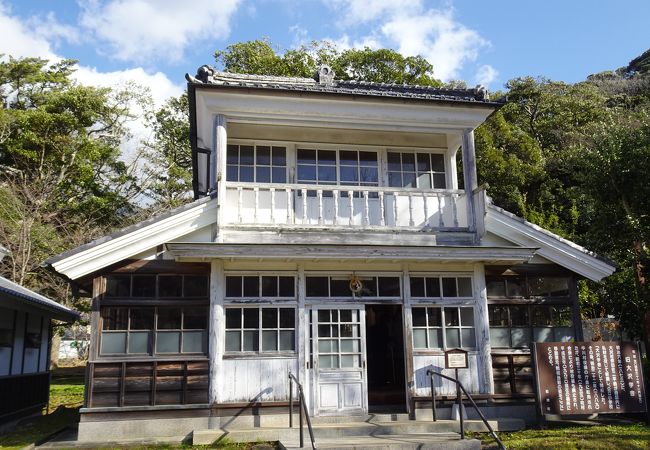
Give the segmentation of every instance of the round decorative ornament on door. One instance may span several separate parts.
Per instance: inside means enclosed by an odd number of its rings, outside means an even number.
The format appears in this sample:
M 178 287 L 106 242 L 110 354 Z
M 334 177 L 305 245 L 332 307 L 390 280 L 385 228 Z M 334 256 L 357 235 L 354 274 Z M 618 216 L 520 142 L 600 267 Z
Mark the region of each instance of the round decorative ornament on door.
M 362 291 L 364 287 L 363 282 L 358 276 L 354 275 L 351 279 L 349 284 L 349 288 L 351 292 L 355 295 L 357 295 Z

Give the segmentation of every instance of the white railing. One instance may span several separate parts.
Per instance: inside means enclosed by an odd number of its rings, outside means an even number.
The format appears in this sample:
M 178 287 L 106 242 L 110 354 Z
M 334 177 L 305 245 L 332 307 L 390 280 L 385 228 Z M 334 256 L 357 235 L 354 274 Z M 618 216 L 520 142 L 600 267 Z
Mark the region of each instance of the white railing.
M 468 228 L 467 197 L 463 190 L 428 190 L 380 187 L 336 186 L 291 184 L 227 183 L 224 216 L 224 225 L 282 225 L 299 227 L 384 228 L 399 228 L 449 230 Z

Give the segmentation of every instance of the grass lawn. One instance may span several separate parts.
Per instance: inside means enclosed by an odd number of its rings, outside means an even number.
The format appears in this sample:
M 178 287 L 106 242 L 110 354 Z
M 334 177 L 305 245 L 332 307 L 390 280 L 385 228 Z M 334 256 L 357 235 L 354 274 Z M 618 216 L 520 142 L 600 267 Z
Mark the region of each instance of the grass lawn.
M 530 429 L 511 433 L 497 433 L 508 450 L 531 450 L 536 449 L 575 450 L 650 450 L 650 427 L 640 424 L 633 424 L 613 425 L 599 424 L 579 426 L 566 426 L 554 424 L 543 430 Z M 489 434 L 480 434 L 484 449 L 497 449 L 494 441 Z

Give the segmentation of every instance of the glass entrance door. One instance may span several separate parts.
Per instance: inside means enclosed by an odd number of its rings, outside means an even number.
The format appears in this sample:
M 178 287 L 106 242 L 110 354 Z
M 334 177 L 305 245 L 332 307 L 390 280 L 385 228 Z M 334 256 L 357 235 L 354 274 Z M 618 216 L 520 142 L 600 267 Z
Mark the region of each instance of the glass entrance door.
M 312 308 L 312 347 L 316 409 L 317 414 L 363 414 L 367 412 L 367 386 L 365 344 L 365 311 L 363 307 L 347 307 L 335 308 L 329 306 Z

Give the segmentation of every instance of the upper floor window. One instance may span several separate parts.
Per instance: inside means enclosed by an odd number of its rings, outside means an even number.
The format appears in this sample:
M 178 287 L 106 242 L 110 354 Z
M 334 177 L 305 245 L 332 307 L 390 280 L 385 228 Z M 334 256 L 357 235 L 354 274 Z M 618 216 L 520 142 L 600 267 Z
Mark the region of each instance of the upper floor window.
M 432 298 L 451 298 L 464 297 L 469 298 L 473 297 L 472 286 L 472 280 L 470 277 L 454 276 L 427 276 L 425 277 L 411 276 L 410 281 L 411 297 Z
M 242 145 L 232 144 L 227 145 L 227 173 L 226 177 L 227 181 L 242 182 L 273 183 L 286 183 L 287 179 L 286 148 L 279 146 Z
M 297 182 L 303 184 L 321 184 L 357 186 L 379 186 L 378 159 L 376 152 L 363 151 L 343 150 L 297 149 Z
M 426 153 L 392 152 L 388 152 L 388 184 L 392 187 L 400 187 L 426 189 L 444 189 L 447 187 L 446 182 L 444 157 L 442 154 Z

